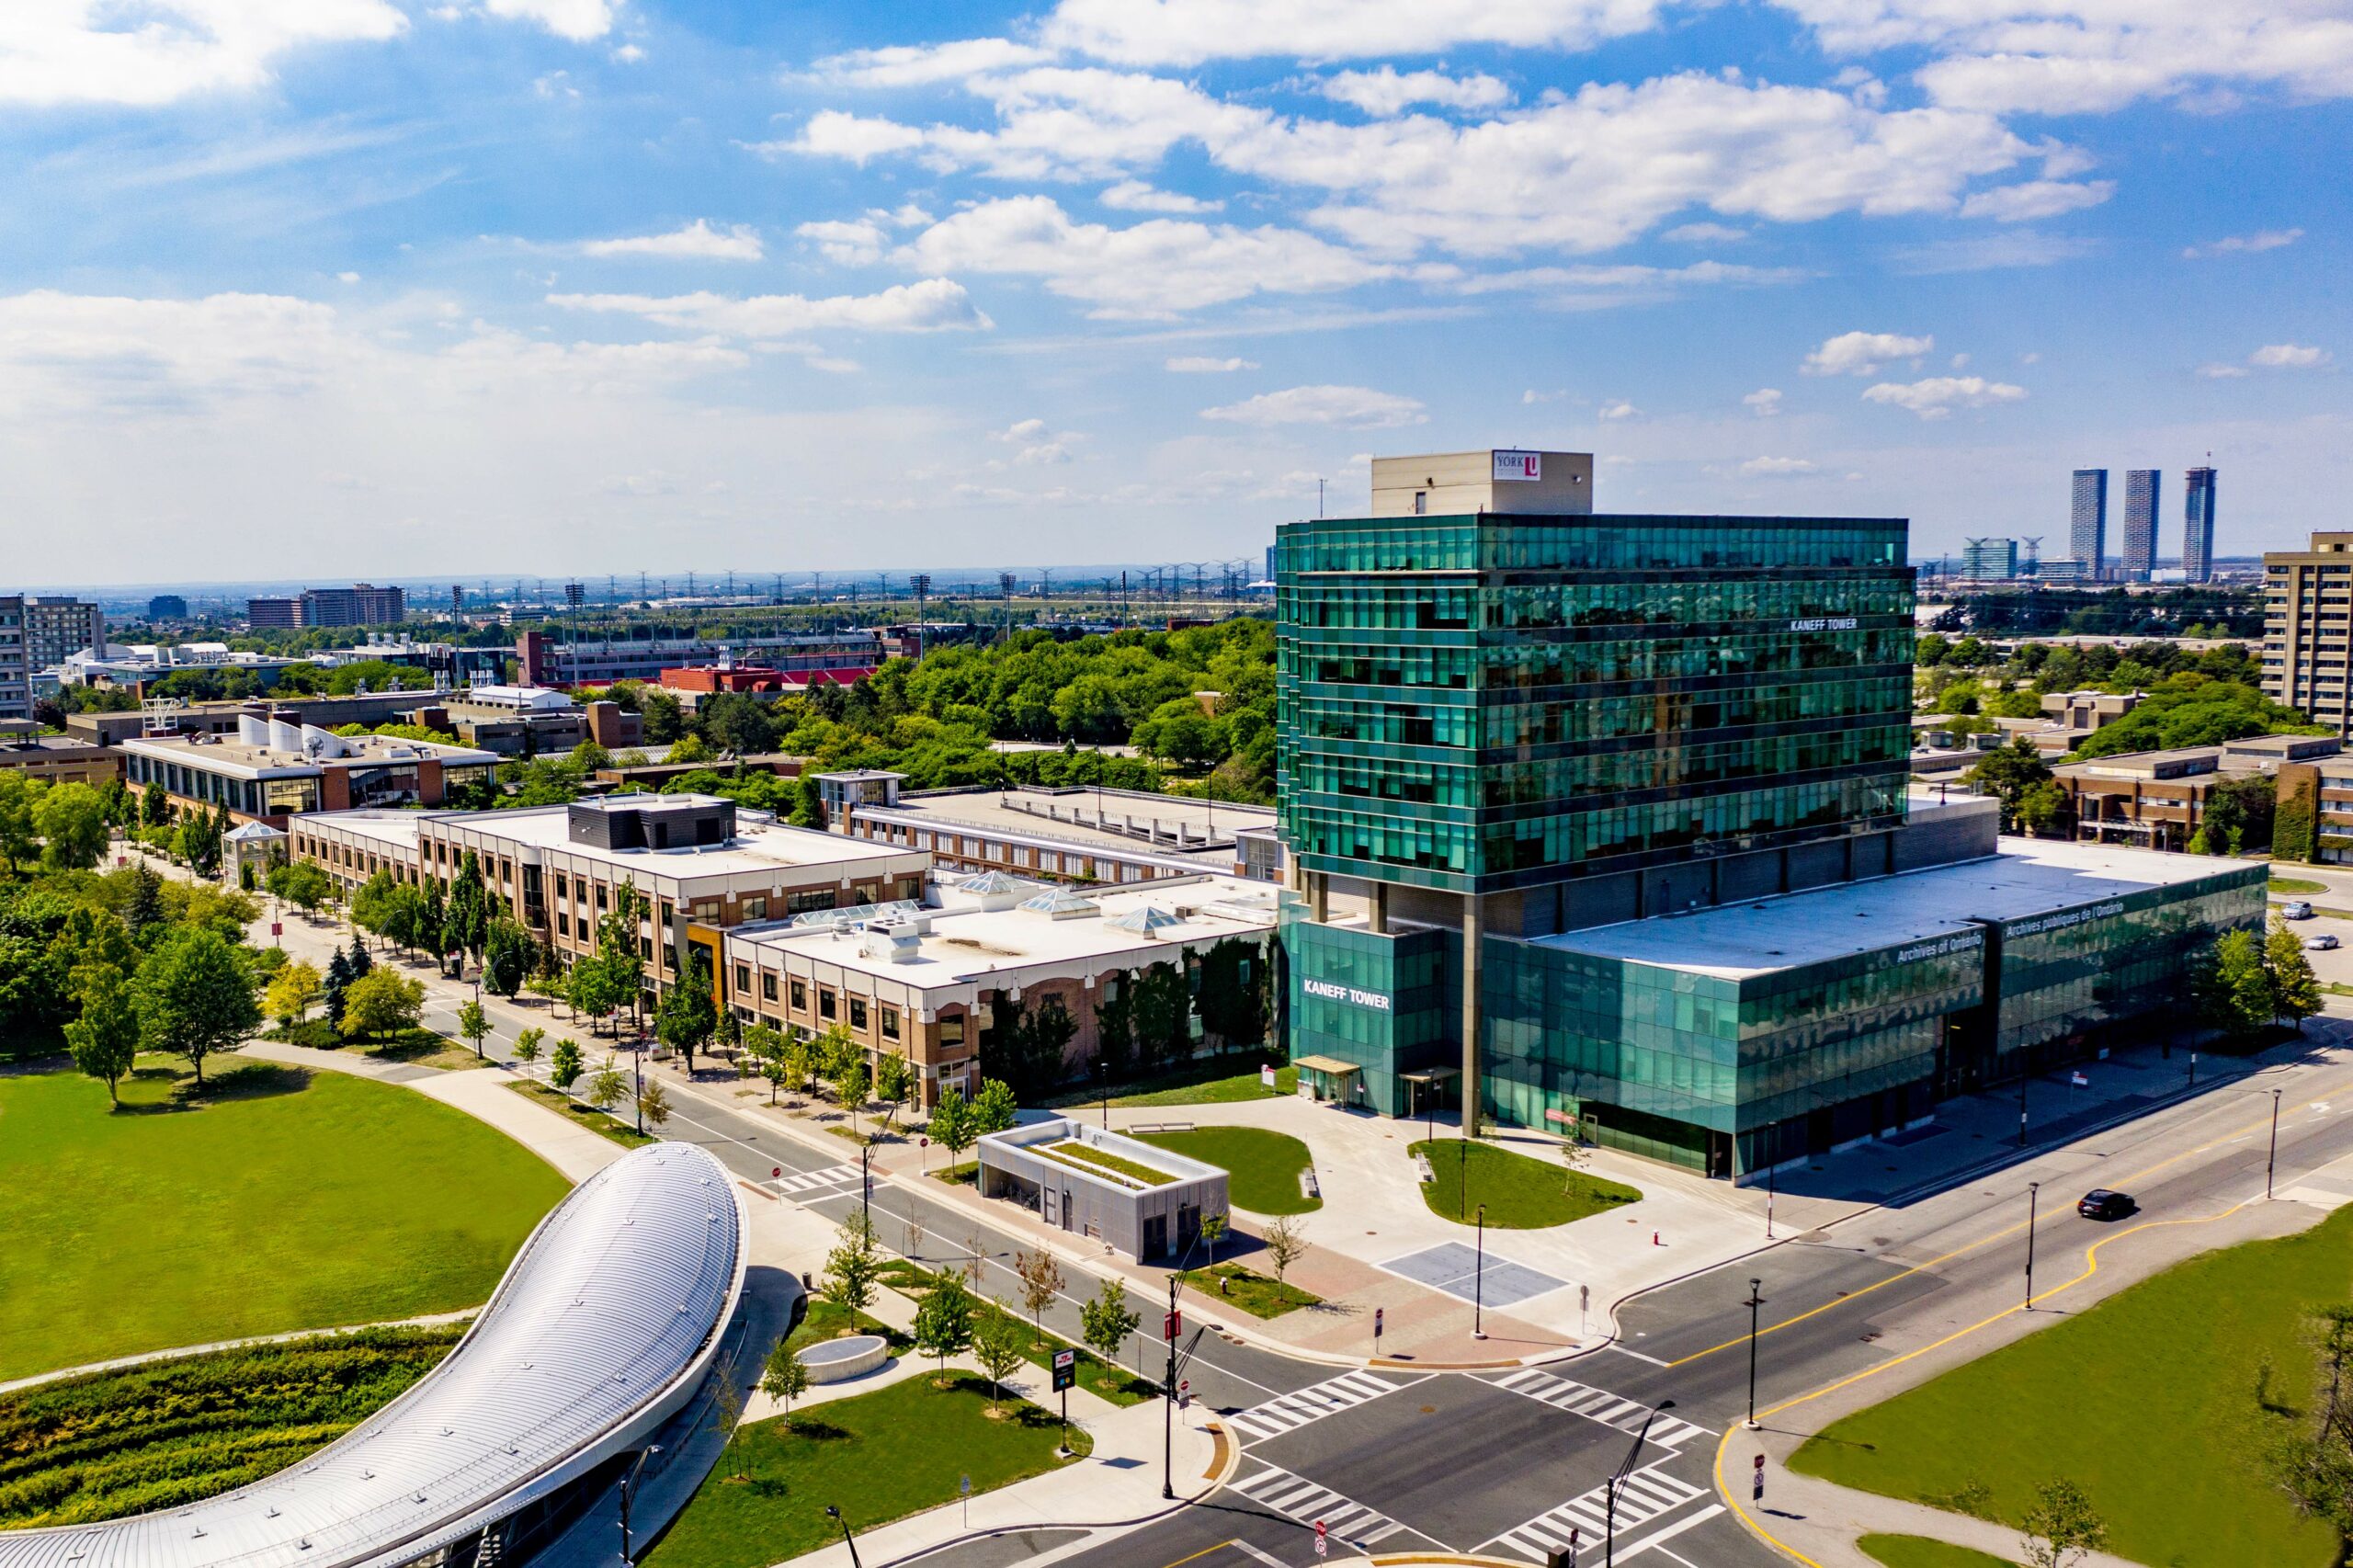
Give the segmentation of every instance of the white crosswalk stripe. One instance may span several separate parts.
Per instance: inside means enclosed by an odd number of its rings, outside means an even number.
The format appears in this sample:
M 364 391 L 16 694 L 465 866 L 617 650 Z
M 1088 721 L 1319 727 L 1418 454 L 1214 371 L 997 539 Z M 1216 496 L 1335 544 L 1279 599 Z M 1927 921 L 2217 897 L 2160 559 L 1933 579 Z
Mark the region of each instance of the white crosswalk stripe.
M 1496 1385 L 1630 1434 L 1641 1431 L 1651 1409 L 1643 1404 L 1534 1369 L 1523 1369 L 1495 1379 Z M 1694 1437 L 1707 1434 L 1707 1429 L 1662 1414 L 1649 1425 L 1649 1440 L 1671 1450 Z
M 1279 1467 L 1267 1466 L 1246 1478 L 1233 1483 L 1231 1489 L 1263 1506 L 1304 1524 L 1323 1523 L 1333 1538 L 1369 1552 L 1372 1546 L 1405 1530 L 1406 1527 L 1387 1516 Z
M 1360 1370 L 1353 1371 L 1260 1404 L 1223 1419 L 1228 1427 L 1245 1439 L 1268 1439 L 1423 1380 L 1416 1378 L 1405 1382 L 1392 1382 Z
M 1567 1549 L 1574 1530 L 1581 1548 L 1599 1549 L 1608 1528 L 1606 1483 L 1498 1537 L 1481 1549 L 1482 1554 L 1511 1553 L 1542 1563 L 1550 1551 Z M 1628 1532 L 1706 1494 L 1704 1490 L 1653 1468 L 1631 1471 L 1619 1495 L 1615 1519 L 1619 1540 L 1622 1543 Z
M 862 1175 L 858 1165 L 838 1165 L 816 1171 L 794 1174 L 770 1180 L 766 1185 L 787 1196 L 813 1191 L 818 1188 L 857 1184 Z

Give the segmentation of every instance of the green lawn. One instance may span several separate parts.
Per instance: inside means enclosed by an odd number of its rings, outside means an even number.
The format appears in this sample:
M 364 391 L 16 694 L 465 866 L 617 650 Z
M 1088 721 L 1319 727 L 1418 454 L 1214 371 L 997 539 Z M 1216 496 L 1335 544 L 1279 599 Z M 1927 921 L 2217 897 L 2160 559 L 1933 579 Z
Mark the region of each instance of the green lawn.
M 78 1524 L 182 1506 L 263 1478 L 333 1441 L 407 1388 L 453 1349 L 464 1328 L 364 1329 L 355 1334 L 215 1352 L 43 1384 L 0 1398 L 0 1528 Z
M 149 1063 L 124 1085 L 125 1110 L 109 1114 L 104 1085 L 70 1072 L 0 1078 L 0 1379 L 175 1346 L 292 1330 L 390 1320 L 480 1304 L 530 1228 L 568 1189 L 563 1180 L 537 1156 L 472 1118 L 403 1087 L 232 1058 L 215 1058 L 201 1098 L 188 1095 L 185 1073 Z
M 628 1149 L 658 1141 L 654 1135 L 638 1133 L 633 1125 L 575 1099 L 548 1085 L 533 1080 L 518 1079 L 508 1083 L 508 1088 L 559 1112 L 579 1125 L 596 1132 Z
M 870 1394 L 817 1404 L 790 1419 L 776 1418 L 743 1426 L 734 1444 L 645 1561 L 654 1568 L 767 1568 L 840 1540 L 839 1529 L 824 1510 L 835 1505 L 853 1530 L 862 1533 L 914 1513 L 957 1500 L 961 1477 L 969 1476 L 976 1495 L 1069 1463 L 1053 1456 L 1062 1428 L 1050 1413 L 1007 1397 L 999 1418 L 991 1418 L 988 1382 L 971 1374 L 956 1374 L 950 1388 L 935 1390 L 930 1376 L 915 1376 Z M 1091 1451 L 1086 1434 L 1074 1426 L 1069 1436 L 1077 1453 Z
M 1109 1102 L 1115 1107 L 1163 1107 L 1237 1102 L 1296 1095 L 1297 1069 L 1286 1066 L 1277 1069 L 1277 1087 L 1272 1091 L 1263 1087 L 1256 1064 L 1239 1074 L 1230 1072 L 1233 1061 L 1201 1062 L 1184 1072 L 1164 1075 L 1122 1086 Z M 1059 1096 L 1048 1103 L 1061 1107 L 1099 1102 L 1099 1096 Z
M 1025 1331 L 1023 1355 L 1032 1365 L 1051 1370 L 1052 1353 L 1064 1347 L 1075 1351 L 1076 1385 L 1116 1405 L 1128 1406 L 1157 1396 L 1158 1386 L 1118 1365 L 1105 1361 L 1089 1349 L 1073 1344 L 1046 1330 L 1041 1336 L 1029 1321 L 1017 1312 L 1011 1314 Z M 918 1302 L 939 1275 L 901 1258 L 884 1264 L 881 1278 L 890 1288 Z M 982 1313 L 996 1312 L 1001 1309 L 984 1300 L 979 1306 Z
M 1857 1547 L 1885 1568 L 2018 1568 L 2014 1561 L 1920 1537 L 1872 1534 L 1860 1537 Z
M 2269 891 L 2275 893 L 2293 895 L 2307 895 L 2330 892 L 2329 884 L 2315 880 L 2275 875 L 2268 880 Z
M 2313 1382 L 2303 1317 L 2315 1303 L 2343 1301 L 2353 1290 L 2353 1208 L 2295 1237 L 2244 1244 L 2191 1260 L 2019 1341 L 1832 1426 L 1801 1449 L 1791 1462 L 1800 1470 L 1846 1484 L 1942 1506 L 1982 1485 L 1984 1516 L 2014 1524 L 2041 1482 L 2063 1476 L 2083 1484 L 2108 1522 L 2114 1554 L 2171 1568 L 2336 1568 L 2341 1546 L 2326 1525 L 2300 1517 L 2267 1471 L 2263 1457 L 2290 1416 L 2266 1412 L 2261 1402 L 2292 1410 L 2306 1403 Z
M 1219 1263 L 1212 1267 L 1188 1270 L 1181 1276 L 1187 1287 L 1265 1320 L 1305 1307 L 1320 1305 L 1324 1299 L 1297 1287 L 1292 1287 L 1234 1263 Z
M 1194 1131 L 1134 1134 L 1142 1142 L 1223 1168 L 1230 1174 L 1229 1199 L 1235 1207 L 1256 1213 L 1279 1216 L 1310 1212 L 1323 1207 L 1321 1199 L 1303 1196 L 1299 1178 L 1313 1162 L 1308 1147 L 1297 1138 L 1264 1130 L 1246 1128 L 1200 1128 Z
M 1480 1205 L 1485 1205 L 1485 1225 L 1495 1228 L 1545 1228 L 1568 1223 L 1642 1199 L 1640 1190 L 1581 1172 L 1571 1172 L 1556 1160 L 1540 1160 L 1493 1143 L 1456 1138 L 1415 1142 L 1409 1152 L 1427 1155 L 1436 1179 L 1420 1187 L 1427 1206 L 1439 1216 L 1471 1224 Z

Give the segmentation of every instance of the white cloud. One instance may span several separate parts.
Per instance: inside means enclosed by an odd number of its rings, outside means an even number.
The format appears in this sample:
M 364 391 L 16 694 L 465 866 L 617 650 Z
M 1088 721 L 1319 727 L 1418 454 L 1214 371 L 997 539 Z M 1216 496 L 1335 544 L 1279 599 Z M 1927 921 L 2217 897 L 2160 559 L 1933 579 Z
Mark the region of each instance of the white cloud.
M 1756 477 L 1776 477 L 1803 475 L 1816 472 L 1816 464 L 1810 460 L 1784 457 L 1761 456 L 1743 461 L 1737 469 L 1742 475 Z
M 2142 97 L 2184 96 L 2234 86 L 2278 87 L 2297 97 L 2335 97 L 2353 93 L 2353 26 L 2336 0 L 1778 0 L 1816 28 L 1825 48 L 1847 54 L 1923 48 L 1937 55 L 1916 74 L 1934 100 L 1945 105 L 1995 112 L 2075 113 L 2112 110 Z
M 813 73 L 820 78 L 853 87 L 894 88 L 961 81 L 979 74 L 1040 63 L 1052 57 L 1050 51 L 1000 38 L 981 38 L 932 45 L 901 46 L 853 51 L 818 61 Z
M 789 152 L 845 159 L 861 166 L 875 157 L 909 151 L 923 144 L 923 131 L 891 121 L 828 108 L 813 115 L 799 136 L 790 142 L 754 143 L 751 150 L 767 153 Z
M 1511 102 L 1512 92 L 1500 79 L 1479 73 L 1458 78 L 1435 70 L 1398 74 L 1393 65 L 1382 64 L 1376 72 L 1347 71 L 1324 80 L 1319 89 L 1327 97 L 1348 104 L 1378 118 L 1392 117 L 1408 106 L 1423 103 L 1464 109 L 1493 109 Z
M 1890 256 L 1900 272 L 1920 276 L 2055 265 L 2096 254 L 2102 243 L 2090 236 L 2059 236 L 2022 230 L 1969 238 L 1929 242 L 1895 250 Z
M 73 103 L 111 103 L 152 108 L 199 93 L 248 90 L 266 84 L 280 58 L 299 50 L 326 43 L 388 40 L 407 28 L 406 17 L 387 0 L 151 0 L 133 7 L 104 0 L 20 0 L 0 7 L 0 100 L 44 107 Z
M 1226 373 L 1260 368 L 1257 362 L 1237 358 L 1218 358 L 1197 356 L 1171 357 L 1165 360 L 1165 368 L 1167 371 L 1178 373 Z
M 1521 402 L 1524 406 L 1561 401 L 1568 397 L 1565 389 L 1557 389 L 1549 392 L 1529 389 L 1523 392 Z
M 1858 329 L 1827 339 L 1805 358 L 1801 372 L 1812 375 L 1876 375 L 1885 361 L 1918 357 L 1934 349 L 1933 335 L 1914 336 L 1882 333 L 1867 333 Z
M 895 286 L 874 294 L 812 300 L 799 295 L 773 295 L 737 299 L 707 292 L 665 297 L 623 294 L 551 294 L 547 302 L 562 309 L 638 315 L 675 328 L 717 334 L 726 337 L 768 339 L 825 329 L 907 332 L 989 329 L 995 324 L 973 305 L 963 287 L 949 279 L 933 278 L 915 284 Z
M 2283 230 L 2267 230 L 2242 236 L 2227 236 L 2201 246 L 2193 245 L 2184 249 L 2184 258 L 2195 259 L 2226 254 L 2258 253 L 2290 245 L 2302 237 L 2303 232 L 2300 227 Z
M 750 225 L 735 225 L 724 230 L 714 229 L 707 220 L 698 219 L 683 227 L 665 233 L 593 241 L 580 247 L 585 255 L 600 257 L 637 256 L 674 259 L 760 260 L 765 251 L 757 231 Z
M 580 89 L 569 82 L 569 72 L 559 69 L 542 74 L 532 81 L 533 93 L 540 98 L 552 100 L 561 97 L 577 99 L 581 97 Z
M 1426 247 L 1481 257 L 1544 248 L 1586 253 L 1615 247 L 1696 205 L 1720 215 L 1804 222 L 1848 210 L 1875 215 L 1956 210 L 1970 182 L 2042 154 L 1987 115 L 1933 108 L 1883 112 L 1826 89 L 1776 86 L 1692 73 L 1630 85 L 1590 83 L 1574 95 L 1461 126 L 1423 114 L 1357 124 L 1298 118 L 1215 97 L 1187 83 L 1108 70 L 1052 68 L 974 79 L 966 85 L 994 105 L 996 127 L 917 126 L 825 110 L 813 116 L 797 137 L 758 149 L 864 161 L 911 153 L 928 167 L 1017 180 L 1113 178 L 1158 164 L 1181 144 L 1195 144 L 1226 172 L 1327 195 L 1310 219 L 1366 248 L 1401 256 Z
M 646 57 L 646 51 L 640 46 L 633 44 L 625 44 L 611 50 L 611 58 L 620 63 L 631 64 L 642 62 Z
M 502 19 L 533 21 L 557 36 L 574 42 L 584 42 L 603 37 L 609 31 L 618 5 L 603 0 L 481 0 L 485 12 Z
M 886 221 L 897 227 L 916 227 L 927 225 L 936 221 L 933 213 L 911 200 L 891 210 L 870 209 L 867 216 L 881 221 Z
M 347 270 L 336 273 L 337 280 L 347 284 L 355 284 L 361 280 L 361 275 L 356 271 Z
M 868 265 L 879 260 L 889 239 L 884 231 L 872 220 L 809 222 L 796 226 L 795 234 L 814 243 L 829 260 L 844 266 Z
M 1762 388 L 1742 397 L 1742 403 L 1758 417 L 1774 417 L 1780 413 L 1783 394 L 1779 389 Z
M 2258 368 L 2272 369 L 2311 369 L 2325 367 L 2331 362 L 2332 356 L 2321 348 L 2292 344 L 2279 344 L 2260 347 L 2249 356 L 2249 363 Z
M 1642 411 L 1628 401 L 1619 400 L 1605 403 L 1598 411 L 1597 416 L 1604 421 L 1619 421 L 1638 417 Z
M 1125 180 L 1106 188 L 1097 199 L 1106 206 L 1120 210 L 1184 214 L 1199 214 L 1222 210 L 1224 205 L 1223 200 L 1206 200 L 1179 193 L 1162 190 L 1142 181 Z
M 2251 374 L 2245 366 L 2216 361 L 2200 366 L 2197 373 L 2200 377 L 2211 380 L 2233 379 L 2243 379 Z
M 1700 222 L 1679 225 L 1663 232 L 1661 238 L 1671 242 L 1691 244 L 1731 243 L 1747 238 L 1747 231 L 1719 223 Z
M 1687 286 L 1728 285 L 1758 286 L 1795 282 L 1807 275 L 1795 268 L 1768 268 L 1705 261 L 1681 267 L 1665 268 L 1633 264 L 1550 267 L 1468 274 L 1439 264 L 1416 268 L 1414 275 L 1434 287 L 1462 294 L 1527 291 L 1540 295 L 1538 303 L 1549 308 L 1570 310 L 1598 309 L 1677 298 Z
M 2116 187 L 2113 181 L 2070 182 L 2046 179 L 1992 188 L 1968 197 L 1961 205 L 1961 217 L 1985 218 L 2006 222 L 2032 221 L 2102 204 L 2113 196 Z
M 1502 6 L 1482 0 L 1288 0 L 1274 6 L 1256 0 L 1062 0 L 1042 29 L 1048 41 L 1100 58 L 1131 64 L 1192 65 L 1213 60 L 1282 56 L 1331 60 L 1436 53 L 1461 45 L 1492 44 L 1518 48 L 1583 48 L 1601 40 L 1645 30 L 1657 21 L 1654 0 L 1526 0 Z
M 971 271 L 1038 277 L 1051 292 L 1088 303 L 1098 317 L 1157 317 L 1245 298 L 1257 292 L 1299 293 L 1343 288 L 1392 275 L 1395 270 L 1308 234 L 1272 226 L 1251 229 L 1158 218 L 1121 229 L 1073 222 L 1051 198 L 1027 196 L 983 203 L 943 220 L 900 248 L 896 258 L 912 268 L 933 272 Z
M 1012 461 L 1026 466 L 1060 464 L 1071 460 L 1070 446 L 1085 437 L 1074 433 L 1052 434 L 1044 420 L 1033 417 L 1017 422 L 1006 429 L 990 433 L 990 440 L 1011 445 L 1016 449 Z
M 1320 425 L 1349 429 L 1392 428 L 1427 422 L 1424 404 L 1415 399 L 1355 386 L 1319 385 L 1297 387 L 1258 395 L 1241 403 L 1202 410 L 1201 418 L 1256 426 Z
M 1864 390 L 1862 400 L 1908 409 L 1926 420 L 1947 417 L 1954 408 L 1980 408 L 2023 400 L 2028 394 L 2023 388 L 1974 376 L 1956 377 L 1927 378 L 1912 383 L 1879 383 Z

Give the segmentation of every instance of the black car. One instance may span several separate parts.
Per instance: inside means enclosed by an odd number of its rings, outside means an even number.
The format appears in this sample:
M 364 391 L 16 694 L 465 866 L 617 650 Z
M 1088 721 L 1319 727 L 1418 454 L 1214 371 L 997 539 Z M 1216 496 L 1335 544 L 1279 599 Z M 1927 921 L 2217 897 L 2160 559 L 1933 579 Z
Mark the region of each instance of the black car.
M 2078 1203 L 2079 1213 L 2086 1218 L 2103 1221 L 2119 1219 L 2128 1216 L 2137 1210 L 2136 1200 L 2127 1193 L 2103 1188 L 2091 1190 Z

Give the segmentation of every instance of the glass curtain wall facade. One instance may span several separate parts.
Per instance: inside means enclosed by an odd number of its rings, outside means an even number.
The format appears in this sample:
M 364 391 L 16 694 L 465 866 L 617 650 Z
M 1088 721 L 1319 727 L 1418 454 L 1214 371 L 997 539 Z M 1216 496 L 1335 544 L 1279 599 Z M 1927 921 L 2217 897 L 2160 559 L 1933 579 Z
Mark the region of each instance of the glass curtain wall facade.
M 1483 1047 L 1490 1105 L 1500 1119 L 1542 1128 L 1551 1110 L 1579 1116 L 1596 1142 L 1722 1176 L 1738 1176 L 1904 1126 L 1927 1114 L 1937 1100 L 2087 1055 L 2117 1024 L 2161 1028 L 2184 1017 L 2191 955 L 2223 930 L 2261 926 L 2266 870 L 2247 865 L 2181 883 L 1785 970 L 1732 977 L 1576 951 L 1558 945 L 1575 938 L 1485 939 L 1482 970 Z
M 1914 589 L 1902 520 L 1637 517 L 1524 517 L 1484 516 L 1301 522 L 1278 530 L 1279 812 L 1284 835 L 1302 869 L 1466 893 L 1498 892 L 1729 848 L 1762 848 L 1900 822 L 1909 747 Z

